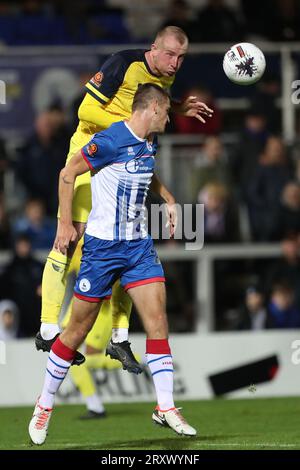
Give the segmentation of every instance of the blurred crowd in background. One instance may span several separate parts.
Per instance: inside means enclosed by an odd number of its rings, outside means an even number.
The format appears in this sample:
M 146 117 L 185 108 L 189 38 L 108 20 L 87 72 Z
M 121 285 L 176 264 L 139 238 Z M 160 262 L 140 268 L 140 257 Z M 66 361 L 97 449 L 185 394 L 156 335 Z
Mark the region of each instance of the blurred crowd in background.
M 80 44 L 127 43 L 152 39 L 156 31 L 162 26 L 171 24 L 184 28 L 192 42 L 222 42 L 241 41 L 255 35 L 270 41 L 294 41 L 300 39 L 299 21 L 300 17 L 300 6 L 298 0 L 171 0 L 130 0 L 62 0 L 1 0 L 0 5 L 0 37 L 5 44 L 14 45 Z
M 300 151 L 297 141 L 287 146 L 281 134 L 281 77 L 268 69 L 263 79 L 252 90 L 247 108 L 235 114 L 221 108 L 208 83 L 194 82 L 181 89 L 181 97 L 196 95 L 215 111 L 213 117 L 204 125 L 196 120 L 173 115 L 167 133 L 193 136 L 193 145 L 181 145 L 176 148 L 177 156 L 185 166 L 184 192 L 177 194 L 178 180 L 172 188 L 180 203 L 203 203 L 205 207 L 204 227 L 205 245 L 218 244 L 280 242 L 282 253 L 280 259 L 252 260 L 217 260 L 214 267 L 216 330 L 229 330 L 300 327 Z M 295 41 L 300 39 L 300 3 L 292 0 L 259 2 L 255 0 L 225 1 L 220 0 L 196 1 L 175 0 L 143 1 L 42 1 L 29 0 L 25 1 L 0 1 L 0 43 L 8 45 L 101 44 L 149 42 L 161 26 L 171 24 L 180 26 L 187 32 L 192 42 L 233 42 L 256 37 L 273 41 Z M 10 250 L 13 254 L 8 263 L 0 263 L 0 338 L 33 336 L 39 327 L 40 289 L 43 266 L 35 257 L 35 250 L 49 250 L 53 242 L 56 226 L 58 175 L 65 162 L 70 138 L 77 125 L 77 110 L 84 94 L 82 86 L 96 71 L 87 70 L 78 73 L 79 92 L 66 107 L 64 101 L 56 98 L 36 114 L 30 130 L 13 147 L 3 131 L 0 136 L 0 250 Z M 165 262 L 164 266 L 167 280 L 168 303 L 171 331 L 193 331 L 196 323 L 195 270 L 192 262 Z M 17 188 L 12 204 L 8 204 L 5 186 L 7 173 L 13 176 Z M 233 138 L 228 145 L 222 137 L 227 131 Z M 146 11 L 149 24 L 141 23 L 141 13 Z M 141 329 L 135 317 L 132 329 Z M 182 241 L 162 242 L 180 246 Z

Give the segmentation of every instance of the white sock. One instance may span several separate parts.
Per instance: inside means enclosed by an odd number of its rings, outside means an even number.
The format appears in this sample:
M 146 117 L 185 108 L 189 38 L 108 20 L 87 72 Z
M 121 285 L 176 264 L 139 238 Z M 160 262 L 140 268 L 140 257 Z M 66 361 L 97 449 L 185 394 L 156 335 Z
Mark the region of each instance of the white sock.
M 128 339 L 128 328 L 112 328 L 112 342 L 114 343 L 118 343 L 129 340 Z
M 41 323 L 40 332 L 43 339 L 48 340 L 54 338 L 57 333 L 60 333 L 60 329 L 58 325 L 57 324 L 49 323 Z
M 101 400 L 99 396 L 96 393 L 85 398 L 86 403 L 88 410 L 90 410 L 99 413 L 104 412 L 104 407 Z
M 59 388 L 63 381 L 73 361 L 67 361 L 63 359 L 58 356 L 51 350 L 49 354 L 46 368 L 46 372 L 43 389 L 41 395 L 39 399 L 39 403 L 42 407 L 47 408 L 53 408 L 54 402 L 55 394 Z
M 153 380 L 155 388 L 157 398 L 157 402 L 160 410 L 167 410 L 175 407 L 173 397 L 173 365 L 172 356 L 168 354 L 151 354 L 147 353 L 147 362 L 152 375 Z

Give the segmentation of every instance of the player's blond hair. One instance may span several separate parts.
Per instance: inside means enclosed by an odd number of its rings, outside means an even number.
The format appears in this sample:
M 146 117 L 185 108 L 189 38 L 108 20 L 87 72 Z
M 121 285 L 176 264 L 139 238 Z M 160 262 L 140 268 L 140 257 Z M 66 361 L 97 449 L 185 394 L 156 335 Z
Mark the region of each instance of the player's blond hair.
M 155 38 L 155 43 L 160 42 L 167 36 L 171 35 L 175 37 L 180 44 L 183 45 L 187 43 L 188 42 L 188 38 L 186 34 L 180 27 L 174 26 L 167 26 L 158 32 Z

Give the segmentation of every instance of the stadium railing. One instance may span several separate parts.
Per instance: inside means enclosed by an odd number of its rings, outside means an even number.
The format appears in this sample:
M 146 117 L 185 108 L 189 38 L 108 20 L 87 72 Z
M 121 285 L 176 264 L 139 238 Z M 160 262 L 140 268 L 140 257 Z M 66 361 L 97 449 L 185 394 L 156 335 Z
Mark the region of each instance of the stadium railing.
M 183 262 L 190 261 L 195 263 L 196 281 L 195 299 L 194 300 L 197 306 L 196 321 L 196 331 L 203 333 L 210 332 L 215 330 L 215 312 L 214 271 L 214 264 L 215 260 L 255 259 L 276 258 L 280 256 L 281 252 L 280 245 L 276 243 L 260 244 L 249 243 L 251 244 L 222 244 L 211 246 L 205 246 L 201 249 L 194 246 L 192 250 L 186 250 L 185 246 L 165 247 L 158 247 L 157 251 L 162 262 L 169 261 Z M 10 251 L 0 251 L 0 269 L 9 261 L 12 255 Z M 36 258 L 44 262 L 48 253 L 44 251 L 35 251 Z

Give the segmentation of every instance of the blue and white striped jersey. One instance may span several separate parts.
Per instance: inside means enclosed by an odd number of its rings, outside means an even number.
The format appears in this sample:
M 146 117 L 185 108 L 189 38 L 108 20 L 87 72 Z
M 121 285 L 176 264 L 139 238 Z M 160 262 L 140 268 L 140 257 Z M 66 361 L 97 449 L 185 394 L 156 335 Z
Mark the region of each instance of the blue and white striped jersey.
M 121 121 L 113 124 L 107 129 L 94 135 L 89 143 L 82 148 L 82 154 L 91 170 L 92 209 L 88 219 L 86 233 L 97 238 L 107 240 L 130 240 L 148 237 L 145 216 L 145 201 L 154 171 L 155 161 L 154 157 L 157 149 L 157 141 L 156 136 L 151 143 L 147 140 L 137 137 L 125 122 Z

